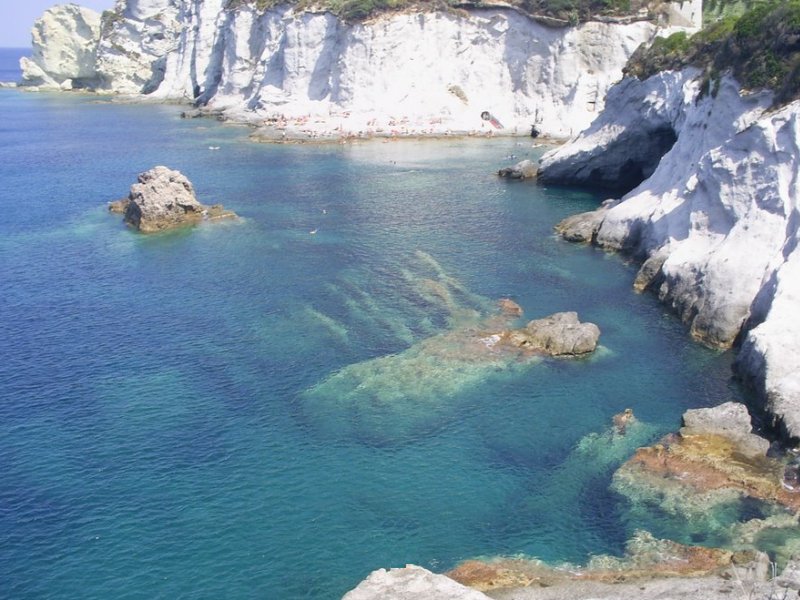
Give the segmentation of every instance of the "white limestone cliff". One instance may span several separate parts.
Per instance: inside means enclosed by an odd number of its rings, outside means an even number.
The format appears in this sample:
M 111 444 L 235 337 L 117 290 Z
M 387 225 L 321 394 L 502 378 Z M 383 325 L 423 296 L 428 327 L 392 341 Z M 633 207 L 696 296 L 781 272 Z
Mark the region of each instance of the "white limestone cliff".
M 98 40 L 100 36 L 100 15 L 94 11 L 71 4 L 49 8 L 35 23 L 32 30 L 32 57 L 22 57 L 20 64 L 23 74 L 24 84 L 50 88 L 72 89 L 74 83 L 88 85 L 96 78 L 96 53 Z
M 636 283 L 640 289 L 650 287 L 689 324 L 692 335 L 710 345 L 724 347 L 743 341 L 736 368 L 758 388 L 776 422 L 789 436 L 800 437 L 800 321 L 795 316 L 800 310 L 800 253 L 797 249 L 800 220 L 800 100 L 775 110 L 770 93 L 743 93 L 735 80 L 725 76 L 719 84 L 701 85 L 697 70 L 661 73 L 643 81 L 626 79 L 610 91 L 604 113 L 572 142 L 543 157 L 539 170 L 542 180 L 587 183 L 624 181 L 627 167 L 643 182 L 622 197 L 601 209 L 593 226 L 593 242 L 603 247 L 630 252 L 645 262 Z M 662 156 L 654 132 L 670 130 L 676 143 Z
M 233 9 L 225 0 L 118 0 L 114 11 L 105 12 L 95 65 L 98 89 L 165 100 L 195 101 L 234 120 L 259 124 L 271 119 L 300 119 L 309 132 L 318 118 L 342 132 L 442 133 L 448 131 L 496 131 L 481 115 L 488 110 L 507 131 L 526 133 L 535 122 L 543 135 L 568 136 L 588 125 L 602 107 L 607 89 L 621 77 L 621 68 L 633 51 L 656 34 L 657 28 L 647 21 L 622 24 L 591 22 L 574 27 L 547 27 L 512 9 L 503 7 L 446 12 L 391 12 L 361 23 L 347 23 L 327 12 L 299 12 L 286 3 L 261 12 L 250 3 L 239 1 Z M 58 50 L 47 40 L 41 41 L 47 49 Z

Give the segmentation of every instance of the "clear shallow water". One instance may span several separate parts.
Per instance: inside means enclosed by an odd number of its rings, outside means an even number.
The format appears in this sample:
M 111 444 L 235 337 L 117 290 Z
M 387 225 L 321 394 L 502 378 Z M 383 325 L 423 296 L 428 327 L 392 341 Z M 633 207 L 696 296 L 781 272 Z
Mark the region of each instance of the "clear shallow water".
M 349 146 L 269 146 L 246 143 L 246 129 L 180 119 L 178 107 L 115 105 L 83 97 L 0 91 L 0 210 L 0 569 L 0 598 L 338 598 L 375 568 L 415 563 L 440 571 L 478 555 L 524 553 L 552 561 L 585 561 L 590 554 L 617 553 L 636 525 L 608 487 L 610 474 L 625 452 L 575 451 L 585 436 L 606 430 L 613 415 L 631 406 L 653 437 L 676 428 L 685 408 L 716 404 L 739 394 L 729 383 L 729 357 L 699 348 L 652 297 L 631 293 L 634 269 L 615 256 L 558 241 L 550 232 L 559 218 L 595 206 L 598 199 L 584 192 L 507 184 L 491 175 L 508 154 L 531 151 L 508 140 L 378 143 Z M 528 318 L 568 309 L 600 325 L 604 349 L 594 358 L 484 371 L 464 385 L 450 372 L 445 391 L 426 395 L 408 362 L 395 371 L 357 367 L 373 388 L 410 389 L 411 400 L 385 411 L 367 396 L 360 406 L 337 403 L 337 391 L 320 397 L 309 392 L 355 364 L 402 351 L 448 328 L 450 312 L 418 293 L 430 279 L 464 287 L 459 306 L 509 296 L 524 306 Z M 222 201 L 245 220 L 152 237 L 136 236 L 105 210 L 105 202 L 125 195 L 137 173 L 160 163 L 187 173 L 204 202 Z M 670 531 L 664 523 L 651 524 L 661 535 Z

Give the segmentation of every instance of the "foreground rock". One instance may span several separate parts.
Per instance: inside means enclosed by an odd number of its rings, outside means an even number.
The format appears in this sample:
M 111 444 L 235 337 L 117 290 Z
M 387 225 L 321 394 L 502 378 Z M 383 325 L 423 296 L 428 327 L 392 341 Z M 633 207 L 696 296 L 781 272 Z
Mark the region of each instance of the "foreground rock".
M 621 188 L 633 190 L 597 211 L 558 225 L 566 239 L 591 242 L 608 249 L 624 251 L 644 262 L 634 285 L 638 290 L 651 289 L 689 325 L 691 335 L 707 345 L 726 348 L 741 340 L 741 349 L 735 365 L 738 374 L 758 391 L 774 425 L 790 438 L 800 438 L 800 321 L 795 317 L 800 306 L 800 219 L 796 217 L 800 204 L 796 176 L 800 168 L 800 100 L 773 110 L 771 93 L 742 93 L 736 80 L 723 76 L 714 94 L 708 94 L 698 70 L 690 68 L 661 73 L 642 82 L 629 77 L 609 92 L 605 110 L 591 126 L 570 143 L 546 155 L 541 162 L 538 180 L 589 184 L 617 182 Z
M 71 89 L 75 87 L 92 87 L 99 83 L 96 67 L 96 54 L 100 33 L 101 15 L 95 11 L 72 4 L 51 7 L 36 21 L 32 30 L 32 57 L 23 57 L 20 61 L 23 77 L 23 84 L 46 89 Z
M 800 564 L 791 560 L 774 581 L 768 581 L 769 558 L 762 554 L 724 552 L 684 546 L 655 539 L 645 533 L 640 533 L 630 542 L 628 555 L 613 566 L 598 566 L 581 569 L 572 567 L 552 568 L 537 561 L 521 559 L 500 559 L 488 562 L 468 561 L 444 577 L 411 565 L 403 569 L 377 570 L 357 587 L 344 596 L 342 600 L 484 600 L 490 598 L 501 600 L 683 600 L 688 597 L 706 600 L 730 600 L 734 598 L 787 598 L 800 587 Z
M 445 575 L 437 575 L 421 567 L 408 565 L 404 568 L 397 568 L 388 570 L 380 569 L 373 572 L 360 584 L 354 589 L 345 595 L 342 600 L 488 600 L 487 596 L 482 593 L 458 583 Z
M 785 483 L 785 477 L 793 477 L 794 472 L 786 467 L 785 461 L 767 456 L 770 443 L 751 432 L 750 419 L 744 406 L 730 402 L 714 408 L 687 411 L 680 433 L 666 436 L 653 446 L 641 448 L 614 474 L 612 489 L 628 498 L 635 510 L 655 512 L 688 524 L 697 530 L 712 534 L 717 541 L 736 547 L 758 547 L 762 534 L 775 541 L 785 537 L 787 541 L 772 548 L 778 554 L 792 555 L 797 549 L 798 521 L 800 494 Z
M 124 213 L 124 222 L 144 233 L 154 233 L 196 224 L 205 220 L 213 220 L 237 217 L 235 213 L 224 209 L 222 205 L 205 206 L 197 200 L 192 183 L 181 173 L 163 166 L 158 166 L 139 174 L 137 182 L 131 188 L 128 198 L 109 203 L 109 211 Z

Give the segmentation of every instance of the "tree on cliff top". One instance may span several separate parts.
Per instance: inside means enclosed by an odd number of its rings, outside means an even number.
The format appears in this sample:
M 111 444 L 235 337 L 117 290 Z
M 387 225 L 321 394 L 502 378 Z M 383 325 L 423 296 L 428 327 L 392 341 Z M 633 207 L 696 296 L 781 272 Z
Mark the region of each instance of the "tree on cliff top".
M 724 72 L 730 72 L 745 89 L 770 89 L 776 91 L 776 102 L 781 103 L 800 98 L 800 0 L 786 0 L 754 3 L 751 9 L 738 16 L 729 16 L 712 23 L 691 37 L 682 32 L 663 38 L 657 38 L 650 47 L 640 47 L 632 56 L 624 70 L 625 74 L 643 79 L 662 71 L 691 65 L 703 68 L 713 93 L 715 83 Z
M 477 0 L 318 0 L 288 0 L 300 8 L 311 8 L 327 10 L 347 20 L 358 21 L 382 12 L 408 10 L 455 10 L 468 7 L 490 7 L 496 2 Z M 513 6 L 532 15 L 544 16 L 562 20 L 566 24 L 587 20 L 593 16 L 627 16 L 636 13 L 649 4 L 646 0 L 510 0 L 496 4 Z M 259 10 L 263 11 L 282 3 L 281 0 L 229 0 L 227 8 L 232 10 L 245 5 L 255 6 Z

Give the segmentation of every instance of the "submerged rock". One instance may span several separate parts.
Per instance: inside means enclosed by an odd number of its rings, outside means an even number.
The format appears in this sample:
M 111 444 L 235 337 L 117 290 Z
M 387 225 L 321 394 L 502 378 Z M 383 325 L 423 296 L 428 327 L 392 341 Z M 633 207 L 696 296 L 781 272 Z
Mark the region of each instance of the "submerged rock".
M 472 560 L 464 562 L 448 573 L 448 576 L 463 584 L 482 591 L 493 591 L 525 587 L 537 589 L 563 586 L 568 590 L 572 582 L 616 583 L 663 577 L 696 577 L 722 573 L 726 569 L 730 568 L 735 557 L 732 551 L 683 545 L 672 541 L 659 539 L 644 531 L 637 531 L 627 543 L 625 557 L 595 556 L 585 568 L 568 565 L 553 567 L 534 559 L 500 557 L 484 561 Z M 736 557 L 740 562 L 748 562 L 756 557 L 749 553 Z M 584 587 L 590 598 L 592 586 Z M 565 594 L 556 598 L 568 598 L 570 594 Z
M 641 448 L 614 474 L 613 488 L 635 503 L 651 505 L 664 512 L 686 518 L 711 518 L 711 511 L 715 508 L 740 504 L 744 498 L 762 507 L 761 513 L 766 514 L 783 508 L 795 513 L 800 509 L 800 494 L 793 493 L 783 485 L 784 465 L 780 460 L 766 456 L 769 442 L 750 432 L 750 419 L 744 406 L 730 402 L 713 409 L 688 410 L 684 417 L 685 425 L 678 434 L 669 434 L 653 446 Z
M 441 419 L 441 414 L 451 412 L 450 400 L 464 390 L 505 373 L 526 368 L 548 356 L 576 356 L 590 353 L 595 349 L 600 331 L 595 324 L 578 322 L 577 313 L 560 313 L 530 322 L 522 329 L 511 329 L 511 325 L 519 316 L 521 309 L 516 303 L 506 300 L 500 302 L 493 314 L 461 316 L 451 330 L 422 339 L 401 352 L 351 364 L 334 373 L 301 394 L 301 403 L 308 417 L 327 429 L 335 428 L 338 435 L 353 435 L 377 444 L 406 439 Z M 462 314 L 450 291 L 453 287 L 440 280 L 429 280 L 421 289 L 439 302 L 455 315 Z
M 344 596 L 341 600 L 409 600 L 413 599 L 438 600 L 488 600 L 487 596 L 480 592 L 465 586 L 444 575 L 435 574 L 421 567 L 408 564 L 405 568 L 379 569 L 373 572 L 355 588 Z
M 124 222 L 144 233 L 153 233 L 195 224 L 205 220 L 219 219 L 236 217 L 235 213 L 224 209 L 222 205 L 205 206 L 198 201 L 191 183 L 182 173 L 163 166 L 158 166 L 139 174 L 137 182 L 131 188 L 128 198 L 109 203 L 110 212 L 124 212 Z

